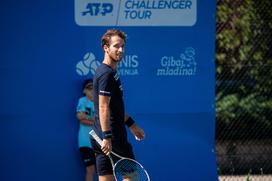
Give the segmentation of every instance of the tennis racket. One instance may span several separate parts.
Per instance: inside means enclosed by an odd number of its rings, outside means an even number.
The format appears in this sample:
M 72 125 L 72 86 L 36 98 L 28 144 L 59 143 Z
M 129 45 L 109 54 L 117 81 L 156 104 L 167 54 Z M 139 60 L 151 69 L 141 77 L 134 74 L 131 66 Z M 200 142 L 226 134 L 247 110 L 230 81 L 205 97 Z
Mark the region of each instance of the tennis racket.
M 135 160 L 128 158 L 123 157 L 111 151 L 110 155 L 109 156 L 113 169 L 113 173 L 116 181 L 121 181 L 125 178 L 130 179 L 130 181 L 151 181 L 147 172 L 140 163 Z M 91 130 L 89 133 L 97 142 L 100 146 L 102 145 L 102 141 L 95 132 L 94 130 Z M 111 157 L 114 156 L 118 158 L 114 163 L 114 159 Z

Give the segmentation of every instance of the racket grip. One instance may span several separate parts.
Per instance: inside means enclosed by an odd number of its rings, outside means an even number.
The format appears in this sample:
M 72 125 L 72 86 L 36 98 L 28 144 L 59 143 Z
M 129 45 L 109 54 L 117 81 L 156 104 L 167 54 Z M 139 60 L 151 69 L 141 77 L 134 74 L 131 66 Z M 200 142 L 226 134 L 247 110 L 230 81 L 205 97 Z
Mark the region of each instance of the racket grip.
M 95 132 L 94 130 L 91 130 L 89 133 L 97 142 L 100 146 L 102 145 L 102 141 Z

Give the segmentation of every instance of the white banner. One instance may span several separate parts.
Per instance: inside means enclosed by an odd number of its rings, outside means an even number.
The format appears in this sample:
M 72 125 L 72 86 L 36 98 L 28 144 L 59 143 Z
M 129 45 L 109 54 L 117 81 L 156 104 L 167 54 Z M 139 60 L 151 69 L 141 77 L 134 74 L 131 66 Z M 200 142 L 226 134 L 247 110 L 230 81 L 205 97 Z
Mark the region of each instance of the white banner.
M 75 0 L 75 19 L 76 23 L 80 26 L 192 26 L 196 23 L 197 19 L 197 4 L 196 0 Z

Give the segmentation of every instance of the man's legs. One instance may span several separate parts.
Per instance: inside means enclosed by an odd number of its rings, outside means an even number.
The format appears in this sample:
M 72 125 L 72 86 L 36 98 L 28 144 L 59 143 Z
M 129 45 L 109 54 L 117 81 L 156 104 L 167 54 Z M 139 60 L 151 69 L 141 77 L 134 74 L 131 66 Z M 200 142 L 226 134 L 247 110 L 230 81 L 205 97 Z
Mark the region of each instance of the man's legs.
M 104 176 L 99 176 L 99 181 L 114 181 L 114 176 L 112 175 L 102 175 Z
M 114 181 L 114 176 L 112 175 L 107 175 L 103 176 L 99 176 L 99 181 Z M 124 176 L 123 181 L 131 181 L 131 178 L 129 177 L 125 177 Z
M 102 153 L 96 153 L 96 160 L 97 172 L 99 176 L 99 181 L 114 181 L 114 178 L 112 170 L 112 166 L 110 160 L 108 156 Z
M 129 177 L 125 177 L 124 176 L 123 181 L 131 181 L 131 178 Z

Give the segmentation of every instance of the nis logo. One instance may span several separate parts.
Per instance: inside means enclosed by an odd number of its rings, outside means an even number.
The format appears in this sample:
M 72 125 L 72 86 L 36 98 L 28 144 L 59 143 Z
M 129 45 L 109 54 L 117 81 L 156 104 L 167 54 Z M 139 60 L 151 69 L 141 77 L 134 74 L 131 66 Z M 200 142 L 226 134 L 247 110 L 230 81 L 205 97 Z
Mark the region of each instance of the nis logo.
M 113 4 L 109 3 L 88 3 L 86 6 L 85 10 L 82 12 L 82 16 L 100 16 L 98 15 L 106 16 L 108 14 L 112 13 L 113 9 Z

